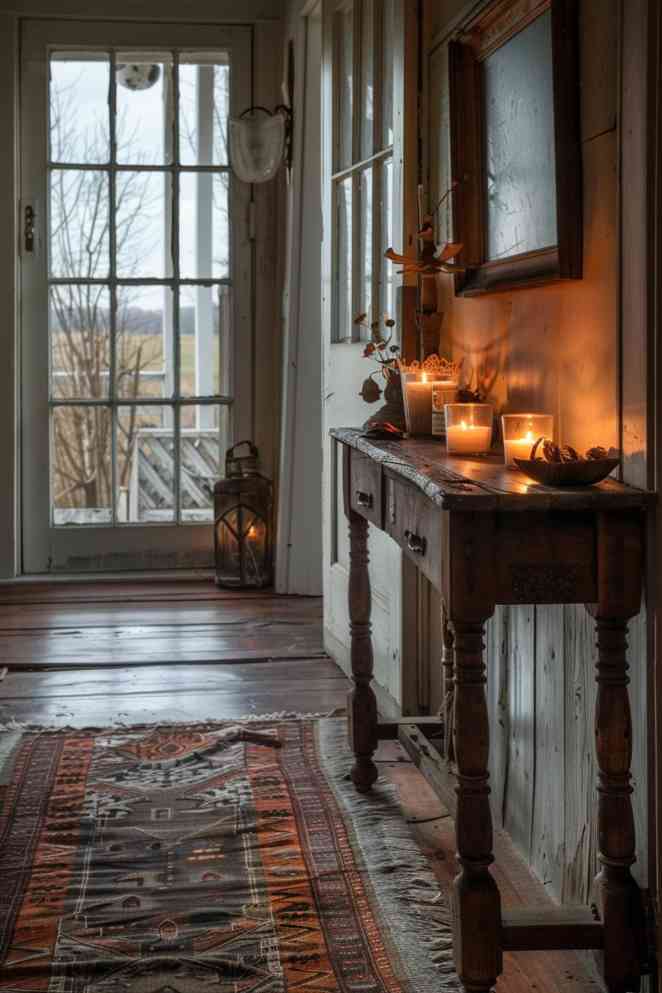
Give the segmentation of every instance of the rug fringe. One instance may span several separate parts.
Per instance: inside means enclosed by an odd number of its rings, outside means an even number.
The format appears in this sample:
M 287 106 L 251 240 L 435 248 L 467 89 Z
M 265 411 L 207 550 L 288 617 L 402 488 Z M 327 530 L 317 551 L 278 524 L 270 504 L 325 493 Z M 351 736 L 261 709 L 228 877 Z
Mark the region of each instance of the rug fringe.
M 38 733 L 109 733 L 115 731 L 145 731 L 161 729 L 178 729 L 185 728 L 197 731 L 212 730 L 231 725 L 255 722 L 267 722 L 289 720 L 307 720 L 339 717 L 344 714 L 344 709 L 337 708 L 329 712 L 314 712 L 306 713 L 290 711 L 282 711 L 259 714 L 250 714 L 239 717 L 230 717 L 223 719 L 213 719 L 209 718 L 195 722 L 185 721 L 164 721 L 138 724 L 119 722 L 107 726 L 95 725 L 87 725 L 79 727 L 68 725 L 43 725 L 19 721 L 12 718 L 0 723 L 0 733 L 19 731 Z
M 380 779 L 369 794 L 358 794 L 351 780 L 350 770 L 353 759 L 348 745 L 345 721 L 321 721 L 319 727 L 319 741 L 324 764 L 360 853 L 377 902 L 381 909 L 384 922 L 391 925 L 390 936 L 416 993 L 454 993 L 462 989 L 453 965 L 451 908 L 433 873 L 427 858 L 420 849 L 402 813 L 397 787 Z M 397 928 L 392 928 L 393 920 L 398 922 Z

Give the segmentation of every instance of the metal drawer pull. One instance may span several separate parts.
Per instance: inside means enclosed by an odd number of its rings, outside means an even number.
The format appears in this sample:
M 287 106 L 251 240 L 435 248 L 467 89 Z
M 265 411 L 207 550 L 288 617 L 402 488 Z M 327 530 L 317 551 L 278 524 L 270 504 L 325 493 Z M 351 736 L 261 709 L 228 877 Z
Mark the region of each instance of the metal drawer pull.
M 426 548 L 426 541 L 425 537 L 420 536 L 408 530 L 405 530 L 404 535 L 407 541 L 407 547 L 413 554 L 424 555 Z
M 357 490 L 356 493 L 357 506 L 369 509 L 373 507 L 373 498 L 372 494 L 363 491 Z

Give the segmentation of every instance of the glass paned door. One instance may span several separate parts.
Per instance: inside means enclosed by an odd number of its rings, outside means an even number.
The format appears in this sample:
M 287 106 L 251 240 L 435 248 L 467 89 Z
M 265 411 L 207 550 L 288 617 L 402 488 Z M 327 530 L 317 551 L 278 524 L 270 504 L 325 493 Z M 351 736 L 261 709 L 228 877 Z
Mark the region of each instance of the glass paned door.
M 249 188 L 230 175 L 227 144 L 227 116 L 241 111 L 250 99 L 250 30 L 165 26 L 43 22 L 32 22 L 25 30 L 22 70 L 23 208 L 34 211 L 35 238 L 22 252 L 23 417 L 22 484 L 24 572 L 191 567 L 212 564 L 212 492 L 235 427 L 244 423 L 253 398 L 233 394 L 238 363 L 252 362 L 251 350 L 236 344 L 252 340 L 245 316 L 250 314 L 251 248 L 247 228 Z

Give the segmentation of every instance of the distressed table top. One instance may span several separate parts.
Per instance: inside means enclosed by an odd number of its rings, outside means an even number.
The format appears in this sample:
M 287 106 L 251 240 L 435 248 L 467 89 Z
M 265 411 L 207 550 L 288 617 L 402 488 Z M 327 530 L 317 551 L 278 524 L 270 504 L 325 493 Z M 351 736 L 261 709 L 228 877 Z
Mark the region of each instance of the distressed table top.
M 398 441 L 367 439 L 359 429 L 337 428 L 330 431 L 332 437 L 364 454 L 393 474 L 411 482 L 441 509 L 471 511 L 591 510 L 643 509 L 655 500 L 656 494 L 622 484 L 610 477 L 594 486 L 553 488 L 536 483 L 519 470 L 504 467 L 502 455 L 494 453 L 483 456 L 450 456 L 441 441 L 414 439 Z

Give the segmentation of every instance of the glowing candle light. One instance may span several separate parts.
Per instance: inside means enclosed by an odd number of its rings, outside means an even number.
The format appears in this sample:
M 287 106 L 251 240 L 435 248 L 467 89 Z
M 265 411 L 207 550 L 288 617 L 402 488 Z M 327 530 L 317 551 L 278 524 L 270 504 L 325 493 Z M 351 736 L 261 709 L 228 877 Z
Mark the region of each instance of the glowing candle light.
M 476 454 L 488 452 L 491 446 L 492 433 L 493 409 L 489 404 L 446 404 L 445 408 L 446 416 L 446 428 L 447 450 L 449 454 Z
M 502 416 L 502 423 L 504 447 L 504 461 L 507 466 L 516 468 L 515 458 L 529 460 L 533 445 L 540 436 L 552 439 L 554 426 L 553 416 L 544 414 L 507 414 Z

